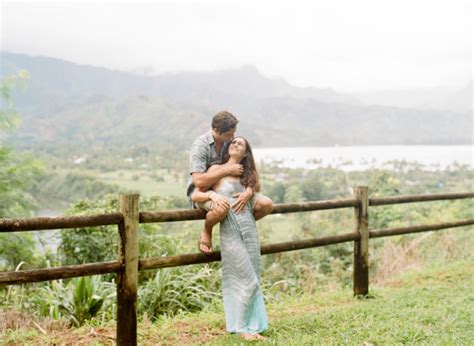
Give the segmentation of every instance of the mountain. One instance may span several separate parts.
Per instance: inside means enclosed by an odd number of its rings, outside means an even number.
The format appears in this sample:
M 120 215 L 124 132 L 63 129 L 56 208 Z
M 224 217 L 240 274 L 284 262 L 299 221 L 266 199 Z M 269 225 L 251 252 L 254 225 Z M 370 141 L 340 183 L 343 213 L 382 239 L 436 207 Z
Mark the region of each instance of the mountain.
M 78 65 L 62 60 L 2 52 L 1 57 L 1 75 L 5 76 L 26 68 L 32 75 L 25 93 L 15 93 L 15 104 L 23 116 L 23 124 L 12 139 L 28 147 L 45 143 L 52 146 L 77 145 L 85 147 L 97 145 L 127 145 L 138 144 L 153 147 L 169 147 L 188 148 L 194 138 L 209 127 L 212 115 L 223 108 L 229 110 L 239 118 L 239 133 L 249 138 L 255 146 L 303 146 L 397 144 L 472 144 L 472 114 L 448 111 L 409 109 L 394 107 L 365 105 L 352 96 L 329 89 L 295 87 L 281 79 L 269 79 L 260 74 L 256 68 L 249 66 L 212 72 L 185 72 L 152 76 L 146 76 L 89 66 Z
M 256 98 L 279 97 L 314 98 L 324 102 L 357 103 L 358 101 L 350 97 L 337 93 L 331 89 L 305 88 L 294 87 L 282 79 L 274 80 L 263 77 L 254 66 L 247 65 L 240 68 L 211 72 L 183 72 L 152 77 L 148 77 L 130 73 L 110 70 L 103 68 L 75 64 L 62 60 L 45 57 L 33 57 L 26 55 L 2 52 L 1 57 L 1 76 L 15 73 L 21 69 L 27 70 L 32 76 L 28 93 L 18 96 L 21 103 L 27 105 L 32 100 L 32 96 L 42 95 L 42 97 L 48 95 L 63 99 L 87 95 L 123 96 L 133 94 L 160 97 L 173 101 L 183 101 L 192 103 L 209 102 L 232 99 L 236 96 Z
M 354 98 L 358 99 L 362 104 L 369 105 L 394 106 L 408 108 L 413 108 L 425 110 L 446 110 L 461 113 L 472 112 L 473 108 L 473 95 L 472 80 L 464 86 L 456 87 L 441 87 L 412 89 L 396 90 L 382 90 L 378 91 L 357 93 L 353 94 Z
M 473 92 L 472 81 L 462 88 L 457 88 L 443 95 L 438 99 L 434 99 L 425 105 L 426 108 L 439 109 L 445 109 L 452 110 L 458 112 L 473 112 Z

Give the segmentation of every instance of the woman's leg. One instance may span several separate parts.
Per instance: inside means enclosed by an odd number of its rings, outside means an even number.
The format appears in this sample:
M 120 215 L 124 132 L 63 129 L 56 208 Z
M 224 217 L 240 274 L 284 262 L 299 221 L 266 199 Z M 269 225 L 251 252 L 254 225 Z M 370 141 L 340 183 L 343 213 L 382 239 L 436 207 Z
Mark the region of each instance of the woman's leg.
M 221 225 L 221 245 L 222 267 L 222 285 L 227 328 L 228 332 L 251 334 L 255 334 L 267 328 L 268 324 L 262 296 L 259 285 L 259 269 L 260 253 L 258 236 L 255 221 L 249 209 L 236 215 L 233 211 L 229 212 L 228 216 Z
M 217 206 L 212 207 L 206 214 L 205 224 L 204 225 L 204 229 L 201 231 L 199 243 L 199 249 L 202 253 L 207 254 L 211 254 L 213 250 L 212 247 L 212 230 L 215 225 L 225 219 L 228 211 L 228 208 Z
M 264 217 L 268 215 L 272 212 L 273 208 L 273 203 L 271 199 L 259 193 L 256 193 L 255 197 L 255 202 L 253 206 L 253 213 L 255 220 L 259 220 Z

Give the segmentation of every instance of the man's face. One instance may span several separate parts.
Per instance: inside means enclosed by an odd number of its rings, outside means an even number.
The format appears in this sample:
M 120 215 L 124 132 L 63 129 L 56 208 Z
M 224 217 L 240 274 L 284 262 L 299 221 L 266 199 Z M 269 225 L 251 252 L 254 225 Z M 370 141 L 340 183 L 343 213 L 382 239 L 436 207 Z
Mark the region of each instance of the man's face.
M 235 136 L 236 128 L 235 128 L 223 133 L 219 133 L 218 131 L 214 131 L 215 135 L 214 137 L 216 141 L 225 142 L 227 143 L 228 142 Z

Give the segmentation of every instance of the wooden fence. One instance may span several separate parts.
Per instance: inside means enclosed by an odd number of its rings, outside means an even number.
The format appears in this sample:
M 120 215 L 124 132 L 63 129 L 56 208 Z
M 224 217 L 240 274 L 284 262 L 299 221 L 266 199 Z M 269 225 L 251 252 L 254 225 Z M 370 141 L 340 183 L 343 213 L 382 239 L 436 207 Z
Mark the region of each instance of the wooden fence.
M 210 257 L 199 253 L 182 255 L 140 259 L 138 251 L 139 246 L 138 231 L 140 223 L 168 222 L 205 219 L 205 212 L 198 210 L 138 211 L 139 195 L 119 195 L 119 210 L 115 213 L 81 216 L 59 217 L 45 217 L 22 219 L 0 219 L 0 232 L 15 232 L 111 225 L 117 225 L 119 234 L 118 257 L 116 261 L 103 262 L 19 271 L 0 272 L 0 285 L 21 284 L 84 276 L 116 273 L 117 295 L 117 325 L 116 340 L 118 345 L 137 345 L 137 330 L 136 307 L 138 279 L 138 271 L 143 270 L 211 262 L 220 260 L 220 253 L 216 252 Z M 274 205 L 273 214 L 288 213 L 346 208 L 354 208 L 354 229 L 349 232 L 332 236 L 288 242 L 262 245 L 260 251 L 264 255 L 354 241 L 353 278 L 353 295 L 367 295 L 369 284 L 368 260 L 369 256 L 369 239 L 473 225 L 474 219 L 466 219 L 444 223 L 421 225 L 388 229 L 369 229 L 369 207 L 406 203 L 474 198 L 474 193 L 463 193 L 399 196 L 368 198 L 368 187 L 355 187 L 351 198 L 323 201 Z

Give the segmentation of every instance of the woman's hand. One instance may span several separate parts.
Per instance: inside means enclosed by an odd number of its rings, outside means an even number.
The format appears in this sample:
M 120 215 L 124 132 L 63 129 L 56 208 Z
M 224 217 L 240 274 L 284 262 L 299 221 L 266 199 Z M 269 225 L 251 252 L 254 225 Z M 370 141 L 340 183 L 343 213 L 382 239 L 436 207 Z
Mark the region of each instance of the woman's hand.
M 223 196 L 213 191 L 209 191 L 208 194 L 209 194 L 209 198 L 213 203 L 213 207 L 215 206 L 229 210 L 228 209 L 230 208 L 230 204 L 228 200 Z
M 253 193 L 252 189 L 248 188 L 246 188 L 246 190 L 240 193 L 237 193 L 232 196 L 233 197 L 237 198 L 232 205 L 232 207 L 236 213 L 239 213 L 243 211 L 248 202 L 252 197 Z

